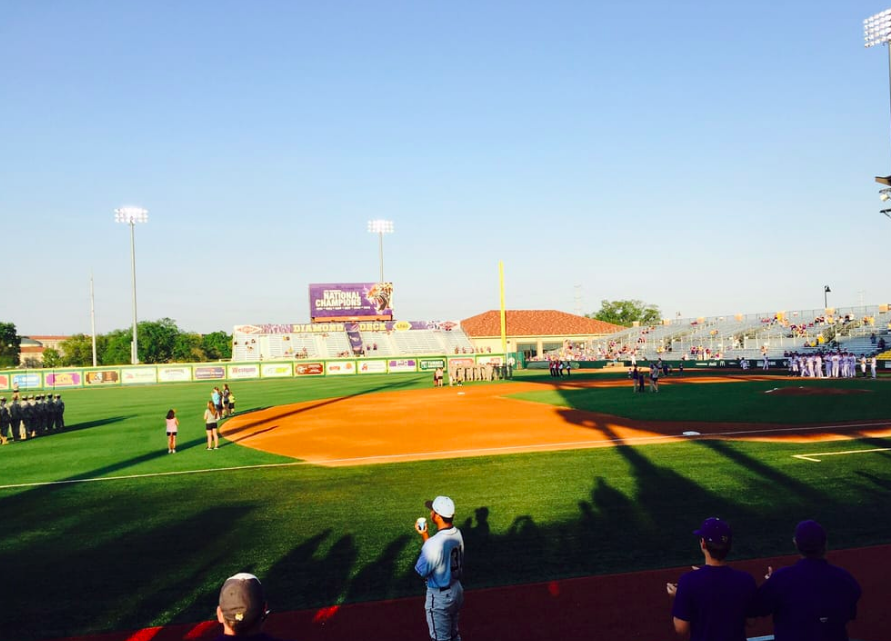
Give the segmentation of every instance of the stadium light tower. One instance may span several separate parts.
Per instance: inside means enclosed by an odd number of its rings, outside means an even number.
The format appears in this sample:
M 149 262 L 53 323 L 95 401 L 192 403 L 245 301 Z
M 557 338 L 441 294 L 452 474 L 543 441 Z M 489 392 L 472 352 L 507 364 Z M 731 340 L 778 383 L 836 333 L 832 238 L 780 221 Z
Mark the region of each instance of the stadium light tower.
M 384 282 L 383 238 L 384 233 L 394 233 L 394 225 L 393 221 L 377 219 L 368 221 L 368 233 L 377 233 L 379 236 L 379 251 L 380 273 L 380 282 Z
M 114 210 L 116 222 L 129 224 L 130 228 L 131 252 L 132 292 L 132 312 L 133 316 L 132 325 L 131 362 L 134 365 L 138 363 L 137 318 L 136 270 L 135 253 L 135 227 L 136 223 L 145 223 L 148 219 L 148 210 L 137 207 L 123 207 Z
M 824 285 L 824 309 L 828 309 L 828 293 L 831 293 L 831 289 L 828 285 Z
M 878 45 L 884 45 L 888 46 L 889 56 L 889 92 L 891 92 L 891 44 L 891 8 L 872 16 L 864 20 L 864 33 L 865 47 L 868 48 Z M 891 175 L 875 177 L 876 182 L 891 187 Z

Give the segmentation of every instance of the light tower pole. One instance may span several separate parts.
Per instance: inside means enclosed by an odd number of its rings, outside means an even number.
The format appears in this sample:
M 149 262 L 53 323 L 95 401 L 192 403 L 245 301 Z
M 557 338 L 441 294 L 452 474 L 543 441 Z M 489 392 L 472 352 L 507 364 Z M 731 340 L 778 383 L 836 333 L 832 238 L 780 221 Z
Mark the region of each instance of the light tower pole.
M 879 45 L 884 45 L 888 46 L 889 70 L 889 95 L 891 95 L 891 46 L 887 45 L 891 42 L 891 8 L 872 16 L 864 20 L 864 46 L 868 48 Z M 877 176 L 875 179 L 877 183 L 885 185 L 887 187 L 891 187 L 891 175 L 885 176 Z M 880 193 L 883 201 L 888 200 L 888 190 L 881 190 Z M 888 216 L 891 211 L 886 209 L 880 212 Z
M 379 252 L 380 274 L 380 282 L 384 282 L 383 236 L 386 233 L 394 233 L 394 225 L 393 221 L 377 219 L 368 221 L 368 233 L 377 233 L 379 236 Z
M 135 227 L 136 223 L 145 223 L 148 219 L 148 210 L 137 207 L 123 207 L 114 210 L 116 222 L 129 224 L 130 228 L 131 252 L 132 294 L 132 327 L 131 360 L 132 365 L 138 364 L 137 314 L 136 266 L 135 257 Z

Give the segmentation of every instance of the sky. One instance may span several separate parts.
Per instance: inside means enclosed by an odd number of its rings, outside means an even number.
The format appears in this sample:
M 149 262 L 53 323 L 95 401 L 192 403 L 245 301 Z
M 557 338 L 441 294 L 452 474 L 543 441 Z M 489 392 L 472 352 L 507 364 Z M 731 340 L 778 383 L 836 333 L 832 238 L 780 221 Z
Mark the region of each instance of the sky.
M 458 320 L 499 307 L 498 262 L 504 261 L 506 308 L 596 312 L 602 299 L 639 299 L 658 306 L 666 318 L 822 308 L 825 284 L 831 307 L 891 301 L 884 261 L 891 237 L 891 221 L 882 215 L 875 176 L 891 174 L 888 50 L 863 47 L 863 19 L 891 5 L 862 0 L 636 1 L 270 1 L 113 2 L 84 0 L 0 1 L 0 322 L 14 322 L 21 335 L 90 333 L 90 274 L 94 275 L 96 332 L 130 327 L 132 316 L 129 226 L 114 223 L 114 209 L 132 204 L 149 210 L 149 221 L 135 228 L 139 320 L 174 319 L 184 331 L 211 332 L 241 324 L 309 322 L 309 283 L 368 282 L 379 279 L 379 237 L 366 231 L 369 219 L 393 220 L 395 232 L 383 238 L 384 277 L 394 283 L 393 308 L 399 320 Z

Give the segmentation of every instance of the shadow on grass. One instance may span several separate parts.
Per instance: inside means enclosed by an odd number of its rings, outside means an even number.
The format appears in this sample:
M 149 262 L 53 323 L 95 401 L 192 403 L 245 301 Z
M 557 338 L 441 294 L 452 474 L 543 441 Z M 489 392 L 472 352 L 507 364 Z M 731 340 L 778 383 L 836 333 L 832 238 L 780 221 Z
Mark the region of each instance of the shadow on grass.
M 82 422 L 74 424 L 66 425 L 64 429 L 58 432 L 52 432 L 52 434 L 59 434 L 79 431 L 111 424 L 116 423 L 130 419 L 135 417 L 132 415 L 127 416 L 116 416 Z
M 407 381 L 400 381 L 361 390 L 348 395 L 330 398 L 324 400 L 303 402 L 302 407 L 281 411 L 254 421 L 250 421 L 231 429 L 227 429 L 227 439 L 231 436 L 265 423 L 272 419 L 279 419 L 298 415 L 318 408 L 340 403 L 354 398 L 384 391 L 391 391 L 406 387 L 415 387 L 417 382 L 411 380 Z M 241 416 L 274 408 L 279 406 L 267 406 L 248 409 L 238 414 Z

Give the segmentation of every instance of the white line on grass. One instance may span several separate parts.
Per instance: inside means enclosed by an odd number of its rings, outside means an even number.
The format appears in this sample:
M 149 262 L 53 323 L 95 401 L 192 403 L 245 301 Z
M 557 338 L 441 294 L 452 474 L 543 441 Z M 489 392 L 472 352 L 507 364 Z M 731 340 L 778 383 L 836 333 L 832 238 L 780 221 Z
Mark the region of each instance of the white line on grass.
M 83 483 L 92 482 L 113 481 L 146 478 L 195 474 L 252 469 L 295 466 L 308 464 L 302 460 L 288 463 L 270 464 L 262 464 L 242 466 L 193 470 L 152 473 L 105 477 L 98 477 L 55 481 L 0 485 L 0 489 L 10 489 Z
M 818 453 L 814 453 L 806 455 L 791 455 L 795 458 L 801 459 L 813 462 L 821 462 L 821 459 L 814 457 L 821 457 L 841 455 L 849 455 L 867 453 L 876 452 L 891 451 L 891 448 L 875 448 L 877 449 L 855 450 L 836 452 Z
M 0 490 L 94 482 L 126 480 L 171 476 L 282 467 L 290 467 L 312 465 L 324 467 L 329 465 L 352 464 L 374 461 L 423 460 L 459 455 L 484 455 L 490 453 L 514 451 L 518 453 L 578 447 L 594 448 L 610 443 L 623 444 L 653 442 L 683 438 L 690 440 L 701 440 L 715 437 L 772 434 L 791 432 L 800 432 L 846 428 L 868 427 L 877 429 L 891 427 L 889 424 L 862 423 L 856 424 L 742 430 L 708 433 L 698 437 L 683 437 L 679 435 L 664 435 L 624 438 L 620 437 L 596 441 L 592 440 L 504 446 L 484 448 L 473 448 L 442 451 L 405 453 L 307 461 L 298 461 L 274 464 L 263 464 L 194 470 L 164 472 L 105 477 L 100 477 L 41 482 L 0 485 Z M 807 455 L 793 455 L 801 458 Z

